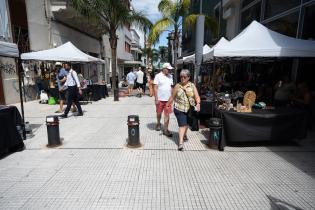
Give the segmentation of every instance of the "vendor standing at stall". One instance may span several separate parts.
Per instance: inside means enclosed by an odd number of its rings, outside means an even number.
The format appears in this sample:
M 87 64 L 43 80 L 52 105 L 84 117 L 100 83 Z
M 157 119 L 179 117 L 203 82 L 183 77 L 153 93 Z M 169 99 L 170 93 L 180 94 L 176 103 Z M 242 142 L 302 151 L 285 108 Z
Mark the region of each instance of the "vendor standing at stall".
M 275 86 L 274 87 L 275 92 L 274 97 L 274 103 L 275 107 L 283 107 L 289 105 L 290 101 L 290 100 L 294 95 L 296 88 L 294 83 L 290 81 L 289 77 L 288 75 L 284 75 L 281 80 L 277 82 Z

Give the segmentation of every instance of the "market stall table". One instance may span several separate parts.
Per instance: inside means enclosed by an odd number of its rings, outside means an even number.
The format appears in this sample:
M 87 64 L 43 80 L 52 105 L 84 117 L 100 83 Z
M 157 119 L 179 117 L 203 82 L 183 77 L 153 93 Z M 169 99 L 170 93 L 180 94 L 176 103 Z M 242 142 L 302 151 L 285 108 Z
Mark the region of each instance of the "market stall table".
M 215 101 L 205 100 L 201 100 L 200 103 L 200 113 L 198 114 L 203 115 L 209 115 L 213 116 L 214 112 L 215 103 L 216 103 Z
M 268 110 L 264 109 L 258 110 L 253 109 L 253 112 L 249 113 L 244 113 L 233 111 L 228 111 L 216 110 L 216 114 L 220 114 L 223 119 L 222 146 L 224 146 L 232 142 L 243 142 L 266 141 L 287 141 L 295 139 L 302 139 L 306 137 L 307 133 L 307 113 L 302 110 L 290 108 L 283 108 L 279 109 L 274 109 Z
M 0 152 L 3 153 L 8 151 L 12 151 L 20 149 L 24 147 L 24 144 L 22 138 L 17 129 L 17 126 L 21 126 L 22 124 L 22 119 L 20 114 L 18 110 L 15 106 L 1 106 L 0 104 Z

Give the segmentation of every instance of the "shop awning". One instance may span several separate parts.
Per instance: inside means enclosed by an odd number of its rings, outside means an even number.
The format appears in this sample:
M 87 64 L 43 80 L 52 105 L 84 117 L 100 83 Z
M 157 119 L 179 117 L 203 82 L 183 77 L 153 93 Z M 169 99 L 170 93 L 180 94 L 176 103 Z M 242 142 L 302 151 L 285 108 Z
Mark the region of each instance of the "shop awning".
M 15 43 L 11 43 L 2 41 L 0 41 L 0 56 L 9 57 L 19 57 L 19 51 L 17 45 Z
M 142 65 L 142 62 L 140 61 L 124 61 L 123 64 L 128 65 L 134 66 L 138 65 Z
M 105 61 L 101 59 L 91 56 L 81 51 L 77 48 L 70 42 L 68 42 L 58 47 L 46 50 L 34 52 L 26 53 L 22 53 L 21 55 L 21 59 L 24 60 L 34 60 L 53 61 L 58 61 L 79 62 L 88 62 L 105 63 Z
M 243 58 L 254 57 L 315 57 L 315 41 L 298 39 L 286 36 L 271 30 L 256 21 L 254 21 L 237 36 L 229 42 L 229 44 L 214 49 L 214 57 L 239 57 Z

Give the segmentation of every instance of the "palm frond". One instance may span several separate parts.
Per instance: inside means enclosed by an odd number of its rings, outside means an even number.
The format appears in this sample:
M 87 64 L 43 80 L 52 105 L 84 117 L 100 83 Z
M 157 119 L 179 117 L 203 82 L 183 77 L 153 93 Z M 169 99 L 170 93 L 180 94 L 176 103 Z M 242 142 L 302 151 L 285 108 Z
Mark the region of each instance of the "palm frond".
M 138 28 L 142 30 L 146 33 L 151 29 L 153 24 L 152 23 L 142 12 L 138 12 L 134 11 L 130 13 L 127 19 L 127 20 L 129 24 L 133 24 Z
M 216 37 L 218 33 L 218 23 L 216 19 L 214 18 L 209 16 L 205 16 L 205 29 L 209 29 L 211 30 L 214 37 Z
M 195 26 L 197 20 L 198 14 L 193 14 L 186 16 L 184 20 L 184 27 L 187 28 L 192 28 L 190 27 Z
M 190 4 L 191 6 L 191 1 L 189 0 L 182 0 L 179 5 L 179 12 L 178 10 L 179 15 L 183 17 L 184 16 L 188 15 L 189 14 Z
M 173 10 L 174 10 L 175 5 L 172 0 L 161 0 L 158 6 L 158 10 L 161 12 L 163 17 L 166 17 L 171 15 Z
M 156 43 L 158 39 L 158 38 L 162 32 L 173 24 L 172 20 L 171 20 L 168 18 L 163 18 L 159 20 L 152 26 L 148 39 L 148 41 L 151 45 Z

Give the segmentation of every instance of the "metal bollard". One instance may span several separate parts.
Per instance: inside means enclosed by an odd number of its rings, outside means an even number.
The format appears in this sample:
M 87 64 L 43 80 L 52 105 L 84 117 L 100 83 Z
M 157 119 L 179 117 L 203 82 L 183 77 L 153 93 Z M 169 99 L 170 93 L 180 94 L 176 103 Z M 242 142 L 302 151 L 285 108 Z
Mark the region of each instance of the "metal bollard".
M 137 115 L 130 115 L 129 114 L 127 123 L 128 127 L 128 146 L 134 147 L 138 147 L 141 146 L 139 138 L 140 134 L 139 129 L 139 116 Z
M 214 149 L 218 149 L 219 151 L 223 151 L 224 149 L 222 146 L 221 140 L 222 136 L 222 119 L 218 118 L 210 118 L 210 124 L 209 122 L 210 132 L 209 143 L 209 147 Z
M 60 135 L 59 130 L 59 121 L 58 116 L 47 116 L 46 119 L 47 130 L 48 140 L 48 147 L 53 147 L 61 145 Z

